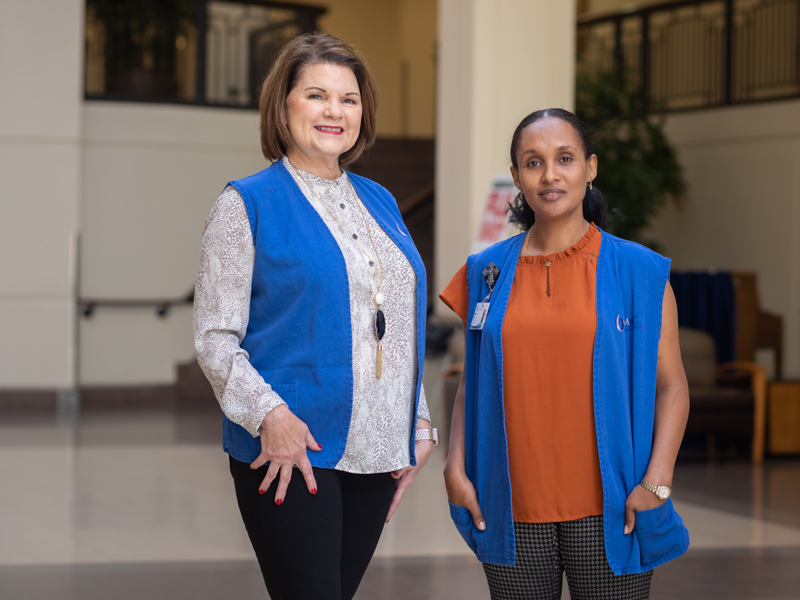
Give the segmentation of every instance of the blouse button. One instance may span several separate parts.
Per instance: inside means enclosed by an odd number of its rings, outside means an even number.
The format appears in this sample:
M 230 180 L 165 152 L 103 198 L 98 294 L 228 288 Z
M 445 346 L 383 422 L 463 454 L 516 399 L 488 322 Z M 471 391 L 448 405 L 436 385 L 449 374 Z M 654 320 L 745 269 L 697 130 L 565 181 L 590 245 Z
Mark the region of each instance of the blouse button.
M 353 233 L 355 234 L 352 234 L 353 239 L 357 239 L 358 238 L 357 234 Z
M 545 264 L 546 264 L 546 267 L 550 267 L 551 265 L 551 263 L 548 259 Z
M 343 203 L 341 203 L 340 206 L 341 209 L 345 209 L 345 204 Z

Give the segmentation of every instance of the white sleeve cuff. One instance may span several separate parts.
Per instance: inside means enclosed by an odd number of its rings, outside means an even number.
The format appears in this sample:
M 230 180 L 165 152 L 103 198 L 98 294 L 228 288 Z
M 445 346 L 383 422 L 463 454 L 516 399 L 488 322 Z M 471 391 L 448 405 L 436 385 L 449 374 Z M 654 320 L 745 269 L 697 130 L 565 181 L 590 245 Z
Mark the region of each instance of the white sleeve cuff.
M 254 438 L 260 436 L 260 427 L 265 417 L 275 408 L 286 403 L 274 390 L 270 389 L 257 401 L 256 406 L 247 413 L 245 419 L 239 424 L 247 430 Z

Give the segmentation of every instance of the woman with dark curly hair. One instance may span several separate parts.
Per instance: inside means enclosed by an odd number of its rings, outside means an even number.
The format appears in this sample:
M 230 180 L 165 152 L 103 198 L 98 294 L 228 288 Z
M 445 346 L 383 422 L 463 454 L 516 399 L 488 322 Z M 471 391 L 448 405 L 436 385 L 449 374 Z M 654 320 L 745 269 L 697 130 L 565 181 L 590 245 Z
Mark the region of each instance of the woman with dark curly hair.
M 684 553 L 689 537 L 669 498 L 675 461 L 688 415 L 688 389 L 679 351 L 676 302 L 668 282 L 670 261 L 641 246 L 603 232 L 610 215 L 606 201 L 593 184 L 599 168 L 587 128 L 573 113 L 560 109 L 546 109 L 529 114 L 518 126 L 511 142 L 511 172 L 520 193 L 509 208 L 510 220 L 524 232 L 470 257 L 439 297 L 466 323 L 466 362 L 455 405 L 445 477 L 452 517 L 461 534 L 483 563 L 493 600 L 559 599 L 565 571 L 572 599 L 640 600 L 648 597 L 652 568 Z
M 385 526 L 437 442 L 422 387 L 426 306 L 426 270 L 390 193 L 376 183 L 342 170 L 375 141 L 377 86 L 360 56 L 345 41 L 330 35 L 310 34 L 297 37 L 281 51 L 263 85 L 260 99 L 262 152 L 272 165 L 254 175 L 228 183 L 213 209 L 204 232 L 196 288 L 194 323 L 196 355 L 224 411 L 223 444 L 228 454 L 239 508 L 272 600 L 349 599 L 355 594 Z

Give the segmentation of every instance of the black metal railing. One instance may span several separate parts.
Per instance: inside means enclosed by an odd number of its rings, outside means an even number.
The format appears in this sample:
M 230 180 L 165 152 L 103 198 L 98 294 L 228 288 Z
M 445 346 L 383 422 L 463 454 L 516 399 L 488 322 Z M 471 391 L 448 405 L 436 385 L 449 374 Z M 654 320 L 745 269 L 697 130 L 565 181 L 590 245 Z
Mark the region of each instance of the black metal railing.
M 84 318 L 91 318 L 97 309 L 101 308 L 122 309 L 140 309 L 153 310 L 157 316 L 163 318 L 167 316 L 172 308 L 182 306 L 191 306 L 194 301 L 195 291 L 193 287 L 192 290 L 182 297 L 166 299 L 115 299 L 81 298 L 77 298 L 77 309 Z
M 681 110 L 788 98 L 800 96 L 800 0 L 684 0 L 645 7 L 635 11 L 579 19 L 577 32 L 579 73 L 589 74 L 622 68 L 628 71 L 631 85 L 640 87 L 660 110 Z
M 263 0 L 86 0 L 85 51 L 85 98 L 90 99 L 165 102 L 251 108 L 256 107 L 259 87 L 281 48 L 295 36 L 317 30 L 317 19 L 326 12 L 324 8 Z

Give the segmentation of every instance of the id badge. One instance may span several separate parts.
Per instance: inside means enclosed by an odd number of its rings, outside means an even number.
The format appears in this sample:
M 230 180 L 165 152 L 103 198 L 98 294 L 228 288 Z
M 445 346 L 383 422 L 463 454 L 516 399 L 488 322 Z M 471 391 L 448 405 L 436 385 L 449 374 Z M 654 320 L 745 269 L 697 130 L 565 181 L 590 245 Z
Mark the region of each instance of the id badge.
M 487 316 L 490 304 L 489 302 L 481 302 L 476 305 L 475 311 L 470 325 L 470 330 L 482 330 Z

